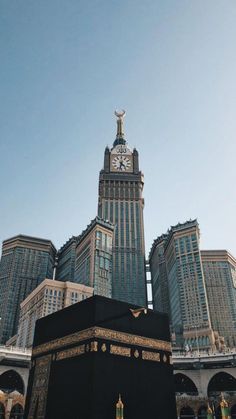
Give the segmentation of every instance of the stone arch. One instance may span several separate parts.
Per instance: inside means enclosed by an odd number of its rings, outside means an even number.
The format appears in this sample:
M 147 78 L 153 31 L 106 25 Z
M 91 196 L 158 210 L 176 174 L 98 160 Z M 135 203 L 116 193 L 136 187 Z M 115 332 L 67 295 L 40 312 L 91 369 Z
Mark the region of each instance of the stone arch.
M 21 377 L 24 383 L 24 387 L 25 393 L 27 388 L 29 375 L 29 366 L 22 367 L 14 366 L 15 367 L 11 366 L 0 365 L 0 375 L 7 371 L 9 371 L 9 369 L 11 369 L 18 373 Z
M 10 419 L 23 419 L 23 416 L 24 410 L 21 404 L 17 403 L 12 407 L 10 415 Z
M 190 378 L 185 374 L 180 373 L 176 373 L 174 376 L 175 388 L 175 393 L 180 395 L 181 394 L 196 395 L 194 396 L 198 395 L 198 390 L 195 384 L 191 378 Z
M 198 376 L 193 374 L 192 371 L 193 370 L 174 370 L 174 376 L 178 374 L 182 374 L 187 377 L 193 382 L 197 389 L 198 393 L 200 392 L 199 383 L 199 378 Z
M 8 370 L 6 371 L 0 375 L 0 389 L 6 393 L 8 393 L 12 392 L 16 390 L 17 391 L 21 394 L 25 394 L 25 387 L 24 382 L 20 374 L 17 372 L 13 370 Z
M 236 368 L 223 368 L 225 369 L 219 368 L 215 368 L 211 370 L 209 369 L 207 369 L 207 373 L 209 378 L 209 382 L 210 380 L 216 373 L 223 372 L 228 372 L 229 370 L 229 374 L 233 376 L 236 380 Z
M 188 406 L 185 406 L 181 408 L 180 413 L 180 419 L 194 419 L 195 417 L 193 409 Z
M 231 412 L 230 410 L 231 414 L 231 418 L 233 419 L 236 419 L 236 404 L 234 404 L 231 408 Z
M 228 393 L 236 391 L 236 379 L 230 374 L 224 371 L 223 371 L 216 373 L 209 381 L 207 391 L 208 397 L 212 397 L 219 396 L 221 392 L 228 392 Z

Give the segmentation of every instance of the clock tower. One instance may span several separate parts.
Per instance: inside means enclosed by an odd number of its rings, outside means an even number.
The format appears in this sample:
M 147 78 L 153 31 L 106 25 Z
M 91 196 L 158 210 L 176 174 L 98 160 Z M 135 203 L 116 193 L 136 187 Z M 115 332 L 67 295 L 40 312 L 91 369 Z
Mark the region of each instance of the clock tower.
M 124 134 L 123 125 L 123 119 L 125 115 L 125 111 L 121 112 L 115 112 L 117 119 L 117 134 L 112 148 L 106 147 L 104 157 L 104 168 L 100 171 L 99 182 L 99 190 L 98 213 L 100 217 L 113 223 L 115 227 L 114 232 L 112 266 L 112 298 L 142 306 L 146 306 L 147 302 L 145 262 L 144 228 L 143 215 L 144 200 L 142 194 L 144 182 L 143 175 L 139 169 L 139 161 L 137 149 L 132 149 L 127 145 Z

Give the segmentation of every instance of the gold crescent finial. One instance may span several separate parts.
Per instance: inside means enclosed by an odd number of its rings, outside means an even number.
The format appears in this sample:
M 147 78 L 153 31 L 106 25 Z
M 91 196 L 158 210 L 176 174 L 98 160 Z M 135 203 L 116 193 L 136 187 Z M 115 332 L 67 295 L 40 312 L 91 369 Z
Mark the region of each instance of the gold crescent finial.
M 116 109 L 114 113 L 116 117 L 117 116 L 118 119 L 121 119 L 125 116 L 126 112 L 125 110 L 117 111 Z
M 117 133 L 116 138 L 119 139 L 124 139 L 124 132 L 123 123 L 123 119 L 126 113 L 125 110 L 118 111 L 116 109 L 114 113 L 117 118 Z

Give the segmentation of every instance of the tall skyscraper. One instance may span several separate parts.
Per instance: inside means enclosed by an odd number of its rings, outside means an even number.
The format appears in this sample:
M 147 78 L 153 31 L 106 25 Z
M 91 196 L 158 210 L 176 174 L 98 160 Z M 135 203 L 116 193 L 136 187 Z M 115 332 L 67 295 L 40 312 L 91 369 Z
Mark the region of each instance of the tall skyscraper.
M 112 288 L 112 246 L 114 226 L 109 222 L 96 217 L 81 234 L 77 239 L 75 262 L 75 282 L 91 287 L 93 287 L 95 295 L 99 295 L 111 298 Z
M 68 277 L 70 281 L 88 286 L 93 287 L 95 295 L 99 295 L 111 298 L 112 280 L 112 245 L 114 228 L 113 224 L 98 217 L 96 217 L 79 236 L 73 236 L 66 242 L 58 252 L 57 257 L 56 280 L 66 281 Z
M 18 324 L 20 308 L 20 303 L 47 277 L 52 279 L 56 250 L 51 241 L 43 239 L 31 237 L 23 235 L 18 235 L 3 242 L 1 262 L 0 263 L 0 327 L 0 343 L 4 343 L 12 336 L 16 333 Z
M 212 326 L 215 330 L 219 331 L 220 335 L 223 336 L 227 345 L 232 347 L 236 347 L 236 260 L 230 253 L 225 250 L 207 250 L 201 251 L 202 262 L 207 293 Z
M 142 194 L 144 182 L 143 175 L 139 169 L 139 159 L 137 150 L 129 147 L 126 142 L 123 127 L 123 119 L 125 111 L 119 113 L 115 112 L 117 119 L 117 134 L 112 148 L 106 147 L 104 158 L 104 167 L 100 172 L 99 185 L 98 215 L 114 224 L 115 228 L 114 232 L 113 253 L 112 288 L 112 297 L 119 300 L 143 306 L 147 304 L 146 286 L 144 232 L 143 215 L 144 200 Z
M 167 233 L 154 241 L 150 254 L 150 264 L 154 301 L 154 308 L 167 311 L 170 317 L 172 331 L 176 334 L 182 333 L 185 343 L 195 347 L 209 347 L 215 344 L 215 336 L 211 327 L 210 315 L 208 305 L 200 252 L 199 245 L 199 229 L 197 220 L 193 220 L 171 227 Z
M 169 290 L 165 256 L 164 255 L 165 245 L 165 241 L 168 236 L 164 234 L 157 238 L 154 243 L 151 250 L 150 255 L 150 263 L 151 279 L 152 289 L 153 305 L 153 309 L 159 311 L 166 313 L 170 313 Z

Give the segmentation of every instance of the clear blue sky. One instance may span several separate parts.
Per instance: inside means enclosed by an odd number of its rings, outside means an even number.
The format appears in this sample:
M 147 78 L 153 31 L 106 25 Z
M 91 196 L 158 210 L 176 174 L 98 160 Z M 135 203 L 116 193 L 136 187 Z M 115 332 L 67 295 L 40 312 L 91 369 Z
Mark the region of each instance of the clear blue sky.
M 2 0 L 0 4 L 0 229 L 0 241 L 19 233 L 50 238 L 58 248 L 73 234 L 78 235 L 97 213 L 98 175 L 103 163 L 104 147 L 113 143 L 116 127 L 114 109 L 124 108 L 127 112 L 125 123 L 126 138 L 131 146 L 136 146 L 140 154 L 140 164 L 145 176 L 145 218 L 146 250 L 148 254 L 153 239 L 167 230 L 170 225 L 197 217 L 200 223 L 202 248 L 226 248 L 236 256 L 236 137 L 236 0 L 120 0 L 49 0 Z

